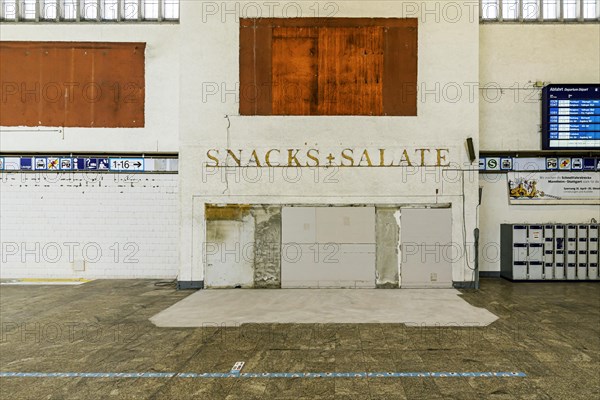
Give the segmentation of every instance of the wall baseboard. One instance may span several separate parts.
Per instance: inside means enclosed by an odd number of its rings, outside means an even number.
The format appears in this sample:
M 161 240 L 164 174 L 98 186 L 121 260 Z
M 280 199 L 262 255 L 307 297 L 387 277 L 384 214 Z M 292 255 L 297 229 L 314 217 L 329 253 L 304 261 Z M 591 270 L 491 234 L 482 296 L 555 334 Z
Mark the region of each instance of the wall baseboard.
M 456 289 L 475 289 L 475 282 L 473 281 L 454 281 L 453 283 L 453 287 Z
M 178 281 L 177 284 L 177 289 L 180 290 L 199 290 L 204 288 L 204 281 Z
M 480 271 L 478 275 L 482 278 L 500 278 L 500 271 Z

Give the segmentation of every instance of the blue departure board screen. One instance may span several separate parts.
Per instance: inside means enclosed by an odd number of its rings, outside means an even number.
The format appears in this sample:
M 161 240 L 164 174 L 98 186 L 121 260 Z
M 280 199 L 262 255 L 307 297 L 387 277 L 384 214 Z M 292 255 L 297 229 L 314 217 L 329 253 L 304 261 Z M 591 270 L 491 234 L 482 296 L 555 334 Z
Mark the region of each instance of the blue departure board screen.
M 544 88 L 542 94 L 542 149 L 547 150 L 600 150 L 600 85 L 596 84 L 590 85 L 564 84 L 566 85 L 549 85 Z

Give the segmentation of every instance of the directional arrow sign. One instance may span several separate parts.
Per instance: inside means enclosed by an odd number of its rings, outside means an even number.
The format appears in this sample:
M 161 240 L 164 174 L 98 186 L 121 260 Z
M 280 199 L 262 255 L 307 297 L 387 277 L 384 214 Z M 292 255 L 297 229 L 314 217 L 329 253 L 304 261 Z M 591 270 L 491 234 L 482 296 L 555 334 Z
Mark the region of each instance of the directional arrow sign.
M 144 158 L 109 158 L 109 167 L 111 171 L 144 171 Z

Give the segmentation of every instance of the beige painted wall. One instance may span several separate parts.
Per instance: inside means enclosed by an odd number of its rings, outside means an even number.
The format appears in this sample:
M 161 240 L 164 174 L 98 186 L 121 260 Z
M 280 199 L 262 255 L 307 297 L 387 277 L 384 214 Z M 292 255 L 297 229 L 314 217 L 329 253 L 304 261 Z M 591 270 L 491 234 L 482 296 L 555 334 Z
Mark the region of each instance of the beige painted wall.
M 70 23 L 54 24 L 6 23 L 0 25 L 0 40 L 37 41 L 98 41 L 117 42 L 121 41 L 146 42 L 146 79 L 145 128 L 64 128 L 61 133 L 55 128 L 4 128 L 10 132 L 0 132 L 0 151 L 5 152 L 39 152 L 43 153 L 60 152 L 144 152 L 149 153 L 178 151 L 178 127 L 179 79 L 178 75 L 179 57 L 179 24 L 102 24 Z M 2 77 L 2 81 L 10 81 L 10 77 Z
M 477 147 L 479 127 L 478 95 L 457 97 L 450 91 L 458 85 L 475 84 L 479 81 L 479 22 L 471 4 L 440 1 L 417 2 L 409 1 L 337 1 L 334 17 L 419 17 L 419 84 L 430 93 L 419 97 L 418 117 L 249 117 L 239 116 L 235 92 L 239 74 L 238 18 L 245 15 L 234 11 L 225 14 L 219 9 L 207 11 L 203 2 L 182 2 L 181 38 L 186 50 L 181 53 L 180 161 L 181 195 L 181 259 L 180 280 L 203 280 L 204 204 L 208 202 L 270 204 L 420 204 L 450 203 L 453 210 L 453 240 L 461 247 L 463 242 L 463 202 L 460 172 L 444 175 L 418 170 L 403 180 L 403 168 L 348 168 L 339 170 L 335 184 L 314 179 L 314 171 L 303 167 L 300 182 L 287 181 L 278 170 L 273 180 L 264 179 L 258 183 L 215 176 L 203 178 L 202 163 L 207 162 L 206 150 L 229 148 L 250 150 L 254 148 L 308 149 L 313 148 L 326 152 L 350 148 L 383 148 L 392 149 L 442 146 L 451 150 L 450 160 L 460 169 L 477 168 L 469 163 L 465 143 L 466 137 L 473 137 Z M 466 222 L 467 241 L 472 243 L 472 233 L 475 226 L 475 209 L 477 189 L 477 172 L 470 173 L 464 188 L 466 194 L 464 218 Z M 301 6 L 301 16 L 315 16 L 312 2 L 283 2 L 273 16 L 298 16 L 298 10 L 292 13 L 292 7 Z M 463 258 L 453 262 L 453 278 L 458 281 L 470 280 L 472 276 Z M 222 88 L 215 96 L 202 90 L 208 86 Z M 280 15 L 288 3 L 287 15 Z M 241 2 L 241 10 L 250 2 Z
M 541 150 L 541 90 L 532 88 L 532 83 L 539 80 L 548 83 L 600 83 L 600 24 L 489 24 L 480 25 L 480 76 L 482 89 L 480 99 L 480 137 L 481 151 L 508 151 Z M 544 223 L 548 222 L 569 223 L 589 222 L 592 217 L 600 221 L 600 210 L 595 206 L 561 205 L 508 205 L 508 186 L 505 175 L 489 175 L 481 174 L 479 183 L 483 188 L 483 199 L 479 215 L 481 233 L 480 238 L 480 266 L 482 271 L 500 271 L 499 253 L 500 223 Z
M 532 84 L 537 81 L 549 83 L 600 83 L 600 24 L 490 24 L 480 24 L 480 142 L 482 151 L 517 150 L 541 150 L 541 90 L 532 88 Z

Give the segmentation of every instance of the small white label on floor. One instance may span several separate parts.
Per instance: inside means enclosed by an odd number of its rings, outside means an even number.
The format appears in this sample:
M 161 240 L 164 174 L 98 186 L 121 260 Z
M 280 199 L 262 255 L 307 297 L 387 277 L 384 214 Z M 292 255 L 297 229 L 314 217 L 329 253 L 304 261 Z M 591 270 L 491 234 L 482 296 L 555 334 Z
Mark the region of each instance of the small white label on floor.
M 230 372 L 233 373 L 240 373 L 244 366 L 245 362 L 241 361 L 239 361 L 235 363 Z

